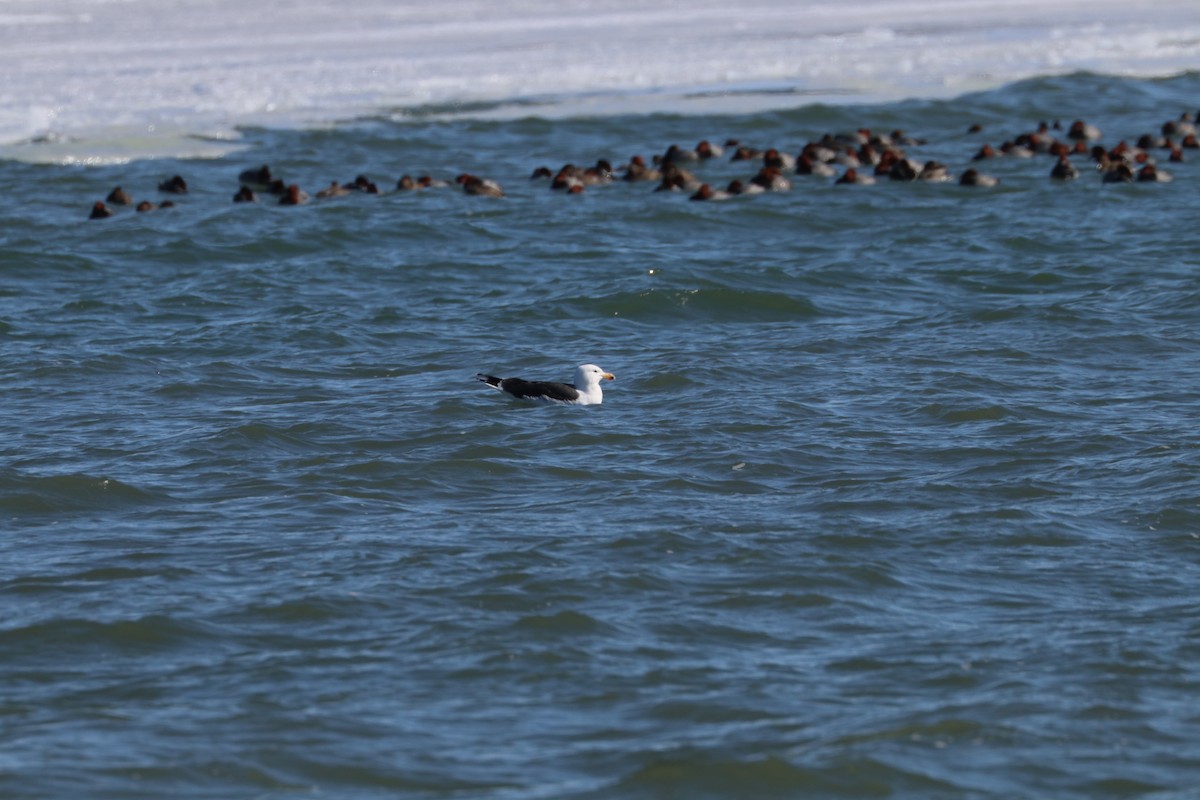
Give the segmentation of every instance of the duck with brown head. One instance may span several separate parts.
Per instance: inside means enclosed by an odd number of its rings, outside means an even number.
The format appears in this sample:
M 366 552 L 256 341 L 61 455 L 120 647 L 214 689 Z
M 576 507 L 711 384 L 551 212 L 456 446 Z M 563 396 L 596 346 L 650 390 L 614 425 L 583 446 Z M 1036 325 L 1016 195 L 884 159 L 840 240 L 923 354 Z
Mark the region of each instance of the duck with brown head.
M 280 205 L 294 206 L 303 204 L 309 201 L 309 195 L 296 184 L 291 184 L 287 187 L 286 191 L 279 201 Z
M 113 216 L 115 212 L 102 201 L 96 201 L 93 206 L 89 218 L 92 220 L 109 218 Z

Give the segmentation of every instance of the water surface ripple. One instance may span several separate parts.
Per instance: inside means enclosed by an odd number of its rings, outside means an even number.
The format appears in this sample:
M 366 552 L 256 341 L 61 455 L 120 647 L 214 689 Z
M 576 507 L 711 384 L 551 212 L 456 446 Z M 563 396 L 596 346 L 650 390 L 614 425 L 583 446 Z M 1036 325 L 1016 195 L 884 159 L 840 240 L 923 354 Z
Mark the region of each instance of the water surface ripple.
M 988 161 L 996 189 L 899 183 L 854 188 L 797 176 L 793 191 L 705 204 L 624 182 L 565 197 L 527 179 L 534 166 L 625 159 L 708 138 L 795 149 L 826 131 L 901 128 L 928 141 L 912 153 L 963 171 L 983 140 L 997 144 L 1045 120 L 1085 118 L 1103 128 L 1105 145 L 1136 138 L 1195 105 L 1200 76 L 1119 82 L 1086 75 L 1040 80 L 950 102 L 806 108 L 760 115 L 491 122 L 371 119 L 325 132 L 246 130 L 247 152 L 213 161 L 149 161 L 95 168 L 0 163 L 9 191 L 0 205 L 0 360 L 6 412 L 0 419 L 0 603 L 0 794 L 15 798 L 305 797 L 376 798 L 1186 798 L 1200 785 L 1200 625 L 1198 621 L 1200 262 L 1188 234 L 1200 211 L 1200 150 L 1170 167 L 1173 183 L 1106 186 L 1094 171 L 1056 185 L 1048 157 Z M 342 198 L 295 207 L 232 205 L 239 170 L 265 162 L 311 191 L 365 172 L 390 191 L 400 174 L 472 172 L 502 181 L 509 197 L 492 201 L 449 189 Z M 586 360 L 617 374 L 598 408 L 520 406 L 472 380 L 477 371 L 565 380 Z M 173 209 L 87 222 L 90 205 L 120 183 L 141 199 L 176 172 L 194 187 Z M 749 170 L 725 158 L 697 169 L 721 185 Z

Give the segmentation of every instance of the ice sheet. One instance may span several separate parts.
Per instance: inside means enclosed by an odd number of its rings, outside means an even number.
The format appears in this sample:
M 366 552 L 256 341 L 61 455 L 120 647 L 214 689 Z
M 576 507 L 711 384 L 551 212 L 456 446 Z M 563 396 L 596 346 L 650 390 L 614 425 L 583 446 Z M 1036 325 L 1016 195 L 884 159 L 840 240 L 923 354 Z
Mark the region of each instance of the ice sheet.
M 570 114 L 671 109 L 685 112 L 793 105 L 808 97 L 836 101 L 951 96 L 1032 76 L 1082 70 L 1149 77 L 1200 68 L 1200 2 L 1167 0 L 1144 10 L 1125 0 L 825 0 L 821 2 L 698 0 L 646 4 L 632 0 L 564 0 L 401 2 L 386 0 L 186 0 L 0 0 L 0 43 L 5 53 L 5 80 L 0 88 L 0 143 L 37 142 L 40 150 L 72 159 L 112 160 L 152 155 L 220 153 L 243 124 L 315 125 L 383 111 Z

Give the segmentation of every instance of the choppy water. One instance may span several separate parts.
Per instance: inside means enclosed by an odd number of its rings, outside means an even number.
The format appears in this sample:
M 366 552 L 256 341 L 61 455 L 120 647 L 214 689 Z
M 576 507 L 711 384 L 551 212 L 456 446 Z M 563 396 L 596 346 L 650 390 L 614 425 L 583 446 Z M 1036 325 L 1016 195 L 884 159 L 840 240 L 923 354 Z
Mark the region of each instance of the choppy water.
M 1051 183 L 1048 157 L 987 161 L 997 189 L 899 183 L 854 188 L 798 177 L 793 191 L 707 204 L 621 182 L 568 197 L 526 180 L 533 167 L 659 153 L 669 144 L 730 137 L 791 150 L 829 130 L 902 128 L 929 141 L 909 152 L 963 170 L 983 140 L 998 144 L 1045 119 L 1086 117 L 1112 146 L 1196 108 L 1200 75 L 1119 82 L 1085 75 L 1035 81 L 951 102 L 808 108 L 742 117 L 624 117 L 569 121 L 372 120 L 320 132 L 246 130 L 247 150 L 215 161 L 145 161 L 102 169 L 0 163 L 0 355 L 4 388 L 0 472 L 0 793 L 7 797 L 918 798 L 1194 798 L 1200 781 L 1200 620 L 1198 616 L 1200 264 L 1191 233 L 1200 210 L 1200 150 L 1165 184 Z M 448 190 L 351 197 L 295 207 L 232 205 L 239 170 L 265 162 L 310 191 L 364 172 L 389 189 L 401 174 L 473 172 L 502 181 L 510 196 L 497 201 Z M 601 407 L 520 406 L 471 380 L 476 371 L 565 380 L 585 360 L 616 373 Z M 141 199 L 176 172 L 193 186 L 175 209 L 87 222 L 90 205 L 120 183 Z M 699 171 L 720 183 L 750 172 L 726 158 Z

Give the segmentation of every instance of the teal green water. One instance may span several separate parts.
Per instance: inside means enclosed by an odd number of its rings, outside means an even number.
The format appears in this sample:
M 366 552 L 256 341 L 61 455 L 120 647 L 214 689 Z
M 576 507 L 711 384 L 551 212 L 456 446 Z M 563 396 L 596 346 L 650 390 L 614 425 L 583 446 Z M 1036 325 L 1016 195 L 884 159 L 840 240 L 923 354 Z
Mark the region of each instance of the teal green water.
M 796 176 L 794 190 L 707 204 L 623 182 L 565 197 L 527 179 L 533 168 L 660 153 L 670 144 L 730 138 L 791 151 L 828 131 L 901 128 L 928 141 L 909 152 L 961 172 L 984 140 L 997 145 L 1045 120 L 1087 118 L 1112 146 L 1195 109 L 1200 75 L 1156 82 L 1077 76 L 1034 81 L 950 102 L 804 108 L 746 117 L 663 116 L 573 120 L 371 119 L 325 131 L 245 130 L 246 150 L 226 159 L 83 168 L 0 162 L 0 352 L 5 412 L 0 418 L 0 794 L 14 798 L 795 798 L 1192 798 L 1200 781 L 1200 618 L 1198 614 L 1200 333 L 1198 150 L 1163 184 L 1105 185 L 1093 170 L 1068 185 L 1049 181 L 1050 157 L 986 161 L 998 188 L 890 182 L 854 188 Z M 616 373 L 600 407 L 522 406 L 472 380 L 476 371 L 566 381 L 583 361 Z M 263 163 L 312 192 L 364 172 L 389 191 L 286 207 L 230 203 L 240 170 Z M 88 209 L 118 183 L 143 199 L 176 172 L 192 186 L 174 209 L 88 221 Z M 402 173 L 451 179 L 464 170 L 501 181 L 507 198 L 390 191 Z M 754 170 L 725 158 L 697 169 L 720 185 Z

